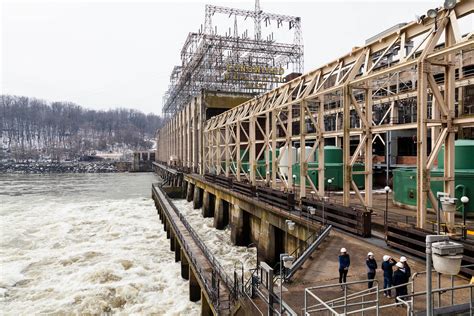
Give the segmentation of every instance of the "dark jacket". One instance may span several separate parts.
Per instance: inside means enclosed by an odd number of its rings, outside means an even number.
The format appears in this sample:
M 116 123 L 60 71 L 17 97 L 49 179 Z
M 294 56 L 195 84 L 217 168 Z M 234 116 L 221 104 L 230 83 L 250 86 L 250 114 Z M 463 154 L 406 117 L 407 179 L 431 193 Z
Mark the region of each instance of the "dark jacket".
M 396 262 L 388 260 L 389 261 L 384 261 L 382 264 L 382 269 L 384 273 L 384 277 L 392 277 L 393 273 L 392 267 L 396 264 Z
M 343 254 L 345 255 L 339 255 L 339 270 L 342 270 L 346 268 L 349 268 L 350 264 L 350 256 L 347 254 Z
M 377 260 L 368 258 L 366 259 L 367 271 L 369 273 L 375 273 L 378 266 L 376 261 Z
M 404 284 L 408 282 L 408 278 L 407 273 L 403 270 L 405 269 L 397 269 L 393 274 L 393 286 Z M 396 289 L 397 296 L 407 295 L 407 284 Z
M 407 262 L 404 262 L 404 264 L 405 272 L 408 278 L 411 276 L 411 269 Z
M 408 282 L 408 278 L 406 272 L 402 269 L 397 269 L 393 274 L 393 282 L 392 282 L 394 286 L 403 284 Z

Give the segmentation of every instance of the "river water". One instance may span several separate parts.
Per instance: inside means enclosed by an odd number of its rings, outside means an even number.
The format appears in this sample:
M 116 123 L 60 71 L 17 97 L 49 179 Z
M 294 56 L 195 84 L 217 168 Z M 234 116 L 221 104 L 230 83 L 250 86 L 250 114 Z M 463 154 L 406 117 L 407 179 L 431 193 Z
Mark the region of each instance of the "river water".
M 74 174 L 52 175 L 0 175 L 0 314 L 22 314 L 26 315 L 43 313 L 66 314 L 79 314 L 111 312 L 122 314 L 195 315 L 200 313 L 200 303 L 189 302 L 189 283 L 180 277 L 180 264 L 174 262 L 174 255 L 169 249 L 169 244 L 151 198 L 151 183 L 156 180 L 152 174 Z

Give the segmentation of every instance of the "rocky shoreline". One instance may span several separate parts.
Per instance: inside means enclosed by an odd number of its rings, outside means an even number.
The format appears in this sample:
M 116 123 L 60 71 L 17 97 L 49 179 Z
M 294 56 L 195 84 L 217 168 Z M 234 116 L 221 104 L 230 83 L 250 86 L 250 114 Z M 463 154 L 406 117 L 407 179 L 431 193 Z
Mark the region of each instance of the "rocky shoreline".
M 36 174 L 51 173 L 110 173 L 121 172 L 124 170 L 119 170 L 116 165 L 116 162 L 96 161 L 94 162 L 62 162 L 58 163 L 46 162 L 30 162 L 26 163 L 14 162 L 0 162 L 0 173 Z

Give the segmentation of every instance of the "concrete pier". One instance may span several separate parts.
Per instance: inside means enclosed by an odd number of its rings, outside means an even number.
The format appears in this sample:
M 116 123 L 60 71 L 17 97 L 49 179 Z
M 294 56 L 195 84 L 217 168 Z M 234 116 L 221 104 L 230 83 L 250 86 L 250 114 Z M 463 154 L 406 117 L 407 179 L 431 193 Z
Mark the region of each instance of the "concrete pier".
M 229 223 L 229 203 L 219 198 L 215 199 L 214 221 L 214 227 L 221 230 L 225 228 Z
M 175 254 L 175 262 L 179 262 L 181 259 L 181 247 L 178 240 L 177 239 L 176 237 L 175 240 L 175 246 L 174 250 Z
M 267 262 L 272 264 L 278 262 L 279 259 L 278 252 L 275 246 L 275 227 L 268 222 L 263 219 L 260 223 L 260 236 L 265 236 L 262 238 L 260 238 L 257 246 L 258 248 L 258 253 L 263 261 Z
M 244 211 L 237 205 L 232 205 L 232 209 L 231 232 L 231 239 L 232 243 L 238 246 L 246 246 L 248 238 L 247 237 L 247 232 L 244 231 Z
M 201 298 L 201 289 L 194 272 L 193 272 L 191 268 L 190 267 L 189 276 L 189 295 L 190 301 L 195 302 L 199 301 Z
M 186 182 L 187 184 L 186 196 L 186 200 L 189 202 L 193 201 L 194 189 L 194 185 L 192 183 L 188 182 Z
M 181 277 L 186 280 L 189 280 L 189 264 L 186 256 L 183 251 L 182 249 L 180 254 L 181 258 Z
M 202 191 L 204 191 L 197 186 L 194 186 L 193 203 L 193 207 L 194 209 L 198 209 L 202 207 L 203 205 L 203 195 Z
M 212 316 L 213 314 L 209 303 L 207 299 L 204 295 L 202 295 L 201 300 L 201 316 Z
M 215 201 L 215 196 L 204 190 L 203 198 L 202 215 L 204 218 L 209 217 L 213 217 L 214 215 Z

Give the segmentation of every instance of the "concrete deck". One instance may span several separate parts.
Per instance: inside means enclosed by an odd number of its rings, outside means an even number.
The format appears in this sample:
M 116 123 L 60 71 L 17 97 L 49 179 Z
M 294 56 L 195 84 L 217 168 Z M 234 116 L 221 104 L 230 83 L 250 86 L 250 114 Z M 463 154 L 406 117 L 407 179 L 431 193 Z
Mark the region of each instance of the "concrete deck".
M 314 253 L 297 273 L 289 284 L 283 284 L 288 289 L 283 294 L 283 299 L 296 311 L 301 313 L 304 306 L 304 288 L 338 283 L 338 256 L 341 247 L 345 247 L 351 257 L 351 264 L 348 275 L 347 282 L 367 279 L 367 274 L 365 261 L 367 253 L 370 251 L 374 253 L 378 266 L 376 277 L 379 283 L 379 289 L 383 289 L 383 273 L 380 269 L 383 255 L 387 254 L 398 260 L 402 254 L 407 256 L 412 273 L 425 271 L 425 264 L 422 260 L 412 257 L 386 246 L 382 240 L 374 239 L 362 239 L 334 229 L 330 235 Z M 320 298 L 328 300 L 343 296 L 343 292 L 340 287 L 329 288 L 315 292 Z M 457 291 L 455 295 L 455 302 L 462 303 L 467 303 L 469 298 L 469 291 Z M 389 315 L 406 315 L 406 309 L 398 307 L 392 307 L 382 310 Z M 355 293 L 367 288 L 367 283 L 348 286 L 348 294 Z M 415 291 L 424 291 L 425 277 L 418 276 L 415 282 Z M 419 296 L 415 305 L 417 310 L 424 310 L 425 296 Z M 445 293 L 442 297 L 442 302 L 446 303 L 451 301 L 451 293 Z M 381 304 L 393 303 L 394 299 L 385 298 L 381 292 Z M 456 278 L 455 284 L 467 284 L 469 280 L 462 278 Z M 442 287 L 451 285 L 450 278 L 442 278 Z M 433 273 L 433 288 L 437 287 L 435 282 L 436 277 Z M 316 301 L 312 300 L 312 305 Z

